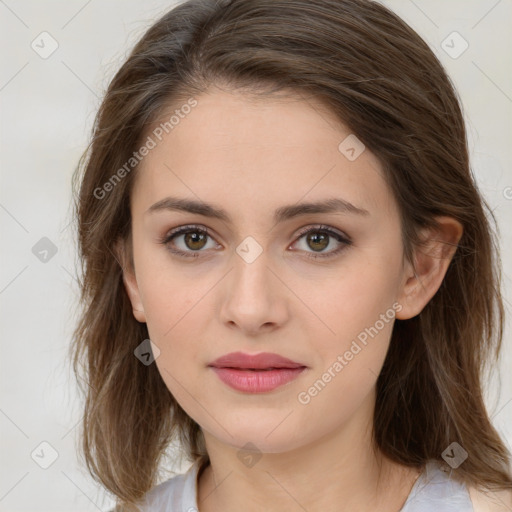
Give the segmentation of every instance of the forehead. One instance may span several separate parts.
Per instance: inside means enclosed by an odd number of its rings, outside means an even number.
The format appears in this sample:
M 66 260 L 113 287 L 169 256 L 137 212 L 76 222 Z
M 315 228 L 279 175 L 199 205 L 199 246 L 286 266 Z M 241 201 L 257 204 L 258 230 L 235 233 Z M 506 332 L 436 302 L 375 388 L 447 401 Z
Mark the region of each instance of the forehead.
M 195 98 L 197 105 L 188 114 L 181 117 L 167 138 L 173 139 L 178 144 L 182 142 L 192 142 L 195 149 L 202 154 L 213 150 L 217 153 L 222 150 L 231 153 L 233 149 L 248 150 L 251 146 L 262 151 L 278 147 L 294 148 L 296 152 L 309 150 L 321 140 L 324 150 L 326 145 L 334 143 L 336 148 L 339 137 L 350 132 L 347 127 L 318 99 L 291 91 L 265 96 L 259 96 L 238 91 L 229 92 L 212 87 L 206 92 Z M 176 102 L 153 126 L 156 126 L 169 119 L 169 114 L 180 110 L 180 104 Z
M 261 214 L 257 209 L 258 205 L 274 209 L 303 199 L 316 200 L 339 195 L 344 199 L 365 209 L 389 208 L 390 195 L 382 176 L 381 164 L 375 156 L 365 148 L 355 160 L 347 158 L 345 141 L 361 150 L 349 129 L 320 101 L 299 96 L 256 97 L 241 93 L 212 90 L 196 97 L 197 105 L 179 116 L 179 122 L 162 134 L 160 141 L 153 135 L 154 129 L 166 121 L 180 107 L 177 103 L 159 119 L 148 133 L 154 140 L 155 146 L 139 165 L 131 206 L 144 211 L 167 195 L 187 197 L 227 205 L 231 205 L 238 215 Z

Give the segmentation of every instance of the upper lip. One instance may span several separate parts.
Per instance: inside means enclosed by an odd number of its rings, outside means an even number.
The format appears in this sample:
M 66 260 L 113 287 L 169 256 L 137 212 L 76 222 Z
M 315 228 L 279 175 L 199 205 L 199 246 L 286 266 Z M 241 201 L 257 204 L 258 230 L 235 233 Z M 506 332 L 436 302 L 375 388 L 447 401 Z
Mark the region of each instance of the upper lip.
M 257 369 L 280 368 L 300 368 L 306 366 L 302 364 L 283 357 L 277 354 L 271 353 L 261 353 L 253 355 L 241 352 L 233 352 L 220 357 L 208 365 L 214 367 L 223 368 Z

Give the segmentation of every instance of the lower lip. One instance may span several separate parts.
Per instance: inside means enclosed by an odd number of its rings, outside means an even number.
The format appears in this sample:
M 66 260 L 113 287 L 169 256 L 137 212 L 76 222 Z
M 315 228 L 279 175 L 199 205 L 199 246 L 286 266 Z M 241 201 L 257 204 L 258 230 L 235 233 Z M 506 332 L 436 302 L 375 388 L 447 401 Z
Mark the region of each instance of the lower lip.
M 236 390 L 251 393 L 261 393 L 271 391 L 297 378 L 306 367 L 255 371 L 256 370 L 246 370 L 230 368 L 223 368 L 211 367 L 224 383 Z

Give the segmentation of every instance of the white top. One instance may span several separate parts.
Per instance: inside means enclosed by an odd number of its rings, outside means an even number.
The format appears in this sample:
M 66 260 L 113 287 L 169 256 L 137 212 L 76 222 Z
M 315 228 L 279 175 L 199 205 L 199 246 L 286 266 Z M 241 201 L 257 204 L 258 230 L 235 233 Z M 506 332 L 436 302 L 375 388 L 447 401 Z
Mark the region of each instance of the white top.
M 450 478 L 449 474 L 445 473 L 438 461 L 432 460 L 427 463 L 425 469 L 418 478 L 400 512 L 475 512 L 466 486 Z M 156 486 L 146 494 L 141 503 L 140 512 L 198 512 L 197 497 L 197 476 L 199 468 L 199 460 L 184 474 L 177 475 Z

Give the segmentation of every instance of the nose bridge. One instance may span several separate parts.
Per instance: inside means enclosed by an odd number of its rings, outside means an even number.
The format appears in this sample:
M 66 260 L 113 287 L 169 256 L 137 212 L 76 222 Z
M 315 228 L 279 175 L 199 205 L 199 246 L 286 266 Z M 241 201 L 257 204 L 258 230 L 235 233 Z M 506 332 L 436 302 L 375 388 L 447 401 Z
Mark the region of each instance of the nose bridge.
M 233 268 L 227 277 L 226 287 L 223 294 L 222 316 L 224 321 L 234 323 L 244 330 L 257 331 L 262 325 L 281 323 L 284 319 L 283 315 L 286 309 L 284 303 L 285 298 L 279 281 L 274 274 L 269 251 L 265 250 L 255 240 L 248 237 L 237 247 L 233 257 Z
M 264 250 L 260 245 L 256 246 L 254 241 L 248 240 L 244 240 L 237 248 L 233 258 L 234 269 L 231 273 L 231 278 L 230 287 L 231 291 L 230 296 L 236 297 L 240 303 L 249 300 L 255 305 L 255 301 L 270 300 L 272 284 L 271 279 L 272 273 L 269 267 L 271 264 L 268 250 Z

